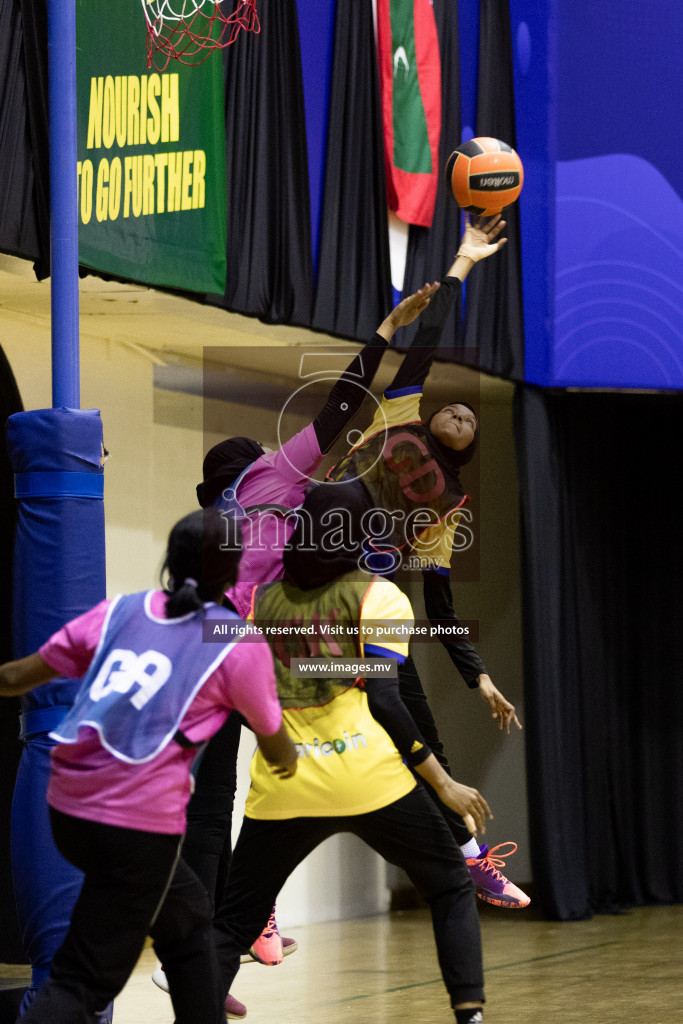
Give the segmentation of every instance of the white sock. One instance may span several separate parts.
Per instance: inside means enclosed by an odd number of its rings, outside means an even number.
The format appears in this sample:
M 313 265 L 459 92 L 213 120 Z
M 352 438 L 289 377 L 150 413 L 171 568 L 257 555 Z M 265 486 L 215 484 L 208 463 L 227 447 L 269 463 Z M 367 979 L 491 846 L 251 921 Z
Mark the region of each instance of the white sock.
M 479 845 L 474 837 L 471 837 L 467 843 L 460 846 L 460 848 L 465 858 L 471 858 L 479 856 L 480 850 Z

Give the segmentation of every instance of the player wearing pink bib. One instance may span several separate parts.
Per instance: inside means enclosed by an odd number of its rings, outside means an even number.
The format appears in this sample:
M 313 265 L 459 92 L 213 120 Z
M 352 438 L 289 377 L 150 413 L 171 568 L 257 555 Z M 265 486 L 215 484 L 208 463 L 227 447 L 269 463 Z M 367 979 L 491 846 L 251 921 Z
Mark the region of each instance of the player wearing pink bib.
M 122 990 L 150 933 L 166 969 L 177 1022 L 184 1024 L 223 1024 L 224 1010 L 211 934 L 212 907 L 201 882 L 179 858 L 191 785 L 190 771 L 200 749 L 234 711 L 243 715 L 255 732 L 267 760 L 289 775 L 297 753 L 283 726 L 275 688 L 272 659 L 265 643 L 239 643 L 239 616 L 222 606 L 224 589 L 234 581 L 239 557 L 239 530 L 212 510 L 187 516 L 172 529 L 167 550 L 168 589 L 107 600 L 65 626 L 34 654 L 0 667 L 0 696 L 22 694 L 58 675 L 85 678 L 72 706 L 56 731 L 48 798 L 55 843 L 64 857 L 84 872 L 84 883 L 64 942 L 54 957 L 49 976 L 22 1019 L 31 1024 L 86 1024 Z M 233 633 L 219 643 L 202 643 L 202 624 L 210 614 Z

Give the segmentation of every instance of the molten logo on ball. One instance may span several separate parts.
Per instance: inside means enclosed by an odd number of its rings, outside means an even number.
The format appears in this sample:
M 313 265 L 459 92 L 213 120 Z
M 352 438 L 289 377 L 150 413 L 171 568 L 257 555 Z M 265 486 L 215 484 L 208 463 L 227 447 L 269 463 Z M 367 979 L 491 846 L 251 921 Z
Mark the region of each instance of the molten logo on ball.
M 520 194 L 523 182 L 523 166 L 517 153 L 507 144 L 497 139 L 481 137 L 469 141 L 456 148 L 447 161 L 445 175 L 447 188 L 461 208 L 477 215 L 492 216 L 516 200 Z

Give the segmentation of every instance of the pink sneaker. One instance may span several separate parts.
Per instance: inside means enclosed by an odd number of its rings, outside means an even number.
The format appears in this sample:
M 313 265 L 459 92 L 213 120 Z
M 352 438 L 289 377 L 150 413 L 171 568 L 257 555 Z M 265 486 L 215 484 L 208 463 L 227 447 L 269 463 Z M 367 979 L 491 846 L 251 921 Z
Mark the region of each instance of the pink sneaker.
M 272 966 L 280 964 L 283 959 L 283 946 L 275 918 L 275 906 L 263 931 L 253 944 L 249 951 L 252 957 L 262 964 Z
M 243 1019 L 247 1014 L 247 1007 L 229 993 L 226 998 L 225 1003 L 225 1011 L 228 1019 Z
M 287 937 L 281 937 L 283 957 L 286 957 L 295 952 L 298 948 L 298 944 L 295 939 Z M 250 951 L 240 956 L 240 964 L 242 965 L 259 962 L 252 955 Z
M 504 847 L 512 847 L 504 856 L 511 856 L 517 849 L 517 843 L 507 842 L 496 846 L 490 850 L 487 845 L 481 846 L 479 856 L 465 859 L 478 897 L 489 904 L 510 909 L 524 908 L 530 904 L 530 897 L 506 878 L 498 869 L 506 865 L 499 852 Z

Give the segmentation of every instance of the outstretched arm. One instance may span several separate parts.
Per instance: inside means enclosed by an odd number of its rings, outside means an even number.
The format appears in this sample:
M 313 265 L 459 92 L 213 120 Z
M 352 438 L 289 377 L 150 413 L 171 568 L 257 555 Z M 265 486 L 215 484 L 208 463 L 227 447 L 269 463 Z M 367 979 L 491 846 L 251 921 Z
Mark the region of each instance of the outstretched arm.
M 503 247 L 508 239 L 498 237 L 507 223 L 501 219 L 500 213 L 486 221 L 480 217 L 473 223 L 468 215 L 465 216 L 465 228 L 458 251 L 451 267 L 447 272 L 447 276 L 454 277 L 463 282 L 475 263 L 492 255 Z
M 421 318 L 419 328 L 388 391 L 395 391 L 403 388 L 421 386 L 425 381 L 436 353 L 445 321 L 460 292 L 462 285 L 475 263 L 494 254 L 504 246 L 508 239 L 499 237 L 506 223 L 497 215 L 486 222 L 481 217 L 473 224 L 468 216 L 459 249 L 428 311 Z
M 416 320 L 430 304 L 432 298 L 440 286 L 439 281 L 431 284 L 427 283 L 411 295 L 400 301 L 378 328 L 377 333 L 388 342 L 392 340 L 395 331 L 400 327 L 409 325 Z
M 383 355 L 396 330 L 413 322 L 428 306 L 439 285 L 426 283 L 424 287 L 401 301 L 381 323 L 376 333 L 355 358 L 334 386 L 323 408 L 314 421 L 314 428 L 321 453 L 327 452 L 359 409 L 372 382 Z

